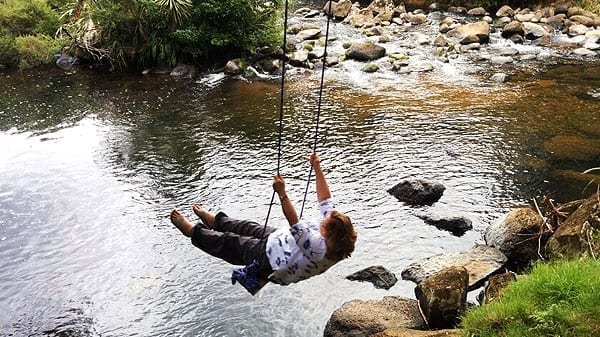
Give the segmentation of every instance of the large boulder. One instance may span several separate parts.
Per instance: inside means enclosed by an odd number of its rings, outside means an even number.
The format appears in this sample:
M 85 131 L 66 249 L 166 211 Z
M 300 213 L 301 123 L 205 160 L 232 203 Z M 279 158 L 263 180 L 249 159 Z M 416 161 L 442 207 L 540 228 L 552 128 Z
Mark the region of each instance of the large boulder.
M 460 318 L 466 310 L 466 302 L 468 290 L 469 276 L 467 270 L 463 267 L 449 267 L 438 272 L 432 276 L 419 283 L 415 289 L 415 295 L 419 302 L 422 311 L 430 328 L 439 329 L 456 327 L 460 322 Z
M 351 11 L 343 22 L 348 23 L 354 27 L 359 27 L 374 26 L 374 15 L 372 11 L 367 9 L 360 9 L 356 7 L 352 7 Z
M 562 223 L 548 241 L 545 248 L 547 256 L 553 259 L 560 258 L 574 258 L 582 256 L 600 256 L 600 193 L 596 193 L 590 197 Z
M 522 23 L 518 21 L 512 21 L 504 26 L 501 34 L 503 38 L 508 38 L 516 34 L 519 35 L 523 36 L 524 32 L 523 23 Z
M 594 19 L 583 15 L 574 15 L 569 18 L 569 20 L 576 23 L 581 24 L 588 27 L 593 27 L 594 25 Z
M 421 315 L 417 300 L 391 296 L 387 296 L 380 300 L 353 300 L 345 303 L 332 314 L 326 325 L 324 333 L 324 337 L 367 337 L 391 328 L 405 328 L 421 330 L 426 329 L 426 323 Z
M 510 17 L 514 16 L 515 12 L 514 11 L 511 7 L 507 5 L 504 5 L 498 9 L 496 13 L 496 16 L 499 17 Z
M 440 199 L 445 189 L 445 188 L 441 183 L 422 180 L 416 180 L 408 181 L 409 180 L 398 183 L 387 191 L 399 200 L 414 205 L 429 205 L 434 203 Z
M 375 288 L 384 289 L 388 290 L 389 289 L 396 284 L 397 280 L 396 276 L 390 271 L 386 268 L 382 266 L 378 265 L 379 266 L 372 266 L 359 271 L 347 276 L 346 279 L 360 281 L 365 281 L 373 283 Z
M 535 40 L 546 36 L 550 36 L 551 34 L 545 27 L 539 24 L 534 23 L 530 22 L 523 22 L 523 25 L 524 35 L 527 39 L 531 40 Z
M 505 215 L 496 222 L 487 228 L 484 237 L 486 244 L 499 250 L 508 257 L 508 265 L 517 270 L 521 270 L 529 266 L 532 261 L 538 259 L 538 252 L 548 239 L 549 235 L 543 235 L 543 220 L 537 212 L 530 208 L 516 208 Z
M 352 0 L 340 0 L 336 2 L 328 1 L 324 6 L 323 11 L 329 15 L 333 14 L 334 17 L 340 18 L 344 18 L 348 16 L 352 7 Z M 331 14 L 329 11 L 331 5 Z
M 372 337 L 462 337 L 462 333 L 461 330 L 455 329 L 433 330 L 418 330 L 403 328 L 392 328 L 384 330 L 385 331 L 369 336 Z
M 376 44 L 372 43 L 364 42 L 360 42 L 356 43 L 353 43 L 350 47 L 346 52 L 346 57 L 349 59 L 353 59 L 361 61 L 368 61 L 378 59 L 384 56 L 386 52 L 385 48 Z
M 465 251 L 456 253 L 446 253 L 435 255 L 413 263 L 406 267 L 401 274 L 402 278 L 408 280 L 419 283 L 443 269 L 455 266 L 460 266 L 465 267 L 469 274 L 469 290 L 475 289 L 482 285 L 488 278 L 491 275 L 495 273 L 503 267 L 507 260 L 506 256 L 502 252 L 495 248 L 478 244 L 473 247 Z
M 464 44 L 463 41 L 468 42 L 488 43 L 490 34 L 490 25 L 485 21 L 476 21 L 478 22 L 462 25 L 449 31 L 447 35 L 456 39 L 460 42 Z

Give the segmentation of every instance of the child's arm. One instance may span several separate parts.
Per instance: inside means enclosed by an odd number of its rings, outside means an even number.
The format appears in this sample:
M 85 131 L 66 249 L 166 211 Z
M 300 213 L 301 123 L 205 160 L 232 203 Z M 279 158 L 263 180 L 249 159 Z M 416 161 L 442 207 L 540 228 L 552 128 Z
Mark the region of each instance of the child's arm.
M 323 172 L 320 165 L 320 160 L 317 154 L 313 152 L 310 158 L 310 162 L 315 172 L 316 186 L 317 198 L 319 203 L 327 199 L 331 198 L 331 193 Z
M 285 183 L 282 177 L 279 174 L 275 176 L 274 175 L 273 186 L 274 191 L 278 194 L 281 204 L 283 212 L 290 226 L 297 224 L 299 220 L 297 214 L 296 210 L 294 206 L 287 195 L 285 188 Z

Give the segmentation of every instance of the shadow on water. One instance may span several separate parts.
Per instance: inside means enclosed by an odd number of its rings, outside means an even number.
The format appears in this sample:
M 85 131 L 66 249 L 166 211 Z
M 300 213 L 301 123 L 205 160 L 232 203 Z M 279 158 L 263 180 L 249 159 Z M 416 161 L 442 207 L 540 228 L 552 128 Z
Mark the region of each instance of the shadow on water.
M 437 253 L 460 251 L 479 241 L 486 227 L 514 205 L 530 203 L 531 199 L 550 192 L 559 201 L 580 197 L 587 181 L 576 173 L 600 165 L 596 145 L 600 138 L 599 106 L 600 66 L 574 64 L 514 74 L 505 84 L 441 82 L 426 75 L 408 75 L 396 86 L 390 79 L 362 78 L 365 84 L 356 86 L 333 75 L 326 82 L 318 147 L 338 206 L 352 217 L 359 233 L 359 247 L 353 256 L 319 277 L 289 287 L 267 286 L 256 299 L 229 284 L 230 267 L 192 247 L 168 222 L 167 213 L 175 206 L 191 216 L 190 206 L 198 201 L 208 208 L 226 210 L 230 215 L 263 221 L 271 194 L 271 175 L 275 172 L 277 153 L 279 83 L 226 80 L 215 86 L 158 76 L 75 74 L 67 76 L 56 70 L 0 76 L 0 159 L 0 297 L 2 330 L 16 336 L 166 336 L 262 336 L 267 335 L 320 336 L 331 313 L 345 301 L 394 295 L 413 297 L 413 283 L 402 281 L 388 292 L 345 280 L 344 276 L 368 265 L 383 264 L 398 275 L 407 264 Z M 296 73 L 287 83 L 283 137 L 282 169 L 293 202 L 300 204 L 308 170 L 307 158 L 312 145 L 318 89 L 316 76 Z M 425 208 L 406 207 L 384 191 L 407 177 L 440 180 L 447 188 L 440 202 Z M 459 212 L 473 220 L 474 230 L 457 239 L 426 224 L 418 217 L 423 213 Z M 283 223 L 283 216 L 275 211 L 270 223 Z M 307 214 L 317 210 L 309 200 Z

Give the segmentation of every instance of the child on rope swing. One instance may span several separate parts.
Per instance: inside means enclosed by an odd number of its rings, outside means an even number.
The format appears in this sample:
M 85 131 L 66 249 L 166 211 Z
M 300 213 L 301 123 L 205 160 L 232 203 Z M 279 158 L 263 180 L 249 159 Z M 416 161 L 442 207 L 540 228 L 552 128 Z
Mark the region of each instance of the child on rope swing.
M 258 261 L 258 285 L 253 294 L 261 288 L 269 281 L 282 285 L 288 285 L 322 273 L 338 262 L 350 256 L 354 249 L 357 236 L 349 217 L 335 209 L 330 190 L 320 165 L 320 160 L 316 153 L 312 153 L 310 161 L 315 173 L 317 198 L 322 219 L 319 224 L 299 219 L 295 207 L 287 196 L 284 179 L 278 174 L 273 179 L 273 189 L 278 194 L 284 215 L 289 225 L 277 229 L 250 221 L 232 219 L 221 211 L 215 215 L 207 211 L 197 204 L 193 206 L 193 211 L 200 219 L 202 224 L 194 225 L 175 209 L 170 213 L 170 220 L 184 235 L 191 238 L 192 244 L 209 254 L 235 265 L 248 265 L 254 261 Z

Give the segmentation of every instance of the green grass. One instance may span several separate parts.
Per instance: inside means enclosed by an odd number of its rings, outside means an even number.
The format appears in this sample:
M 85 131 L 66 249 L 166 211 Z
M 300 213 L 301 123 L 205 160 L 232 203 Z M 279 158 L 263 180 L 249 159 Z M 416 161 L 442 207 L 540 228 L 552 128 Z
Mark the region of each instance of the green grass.
M 573 4 L 597 14 L 600 14 L 600 1 L 596 0 L 573 0 Z
M 580 336 L 593 337 L 600 336 L 600 261 L 587 259 L 585 260 L 561 261 L 536 265 L 530 274 L 509 285 L 505 290 L 502 300 L 472 309 L 465 316 L 462 321 L 465 337 L 490 337 L 494 336 L 511 337 L 537 337 L 541 336 L 570 337 Z

